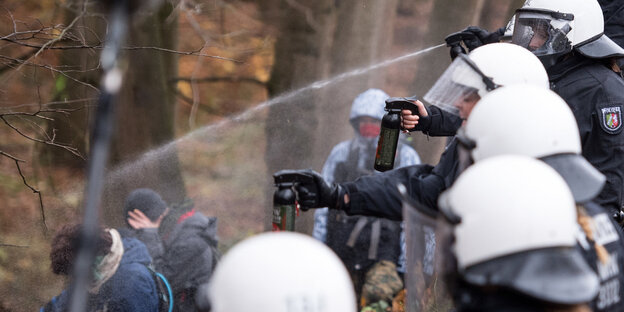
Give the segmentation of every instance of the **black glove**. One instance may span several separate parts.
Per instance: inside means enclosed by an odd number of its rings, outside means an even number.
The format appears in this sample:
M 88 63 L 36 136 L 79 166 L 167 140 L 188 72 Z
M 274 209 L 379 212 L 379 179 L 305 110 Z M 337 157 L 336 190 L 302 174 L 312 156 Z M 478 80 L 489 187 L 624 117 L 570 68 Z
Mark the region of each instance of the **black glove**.
M 450 52 L 452 60 L 459 54 L 465 54 L 483 45 L 491 43 L 499 42 L 505 31 L 505 26 L 491 33 L 481 28 L 474 26 L 470 26 L 463 30 L 449 35 L 445 38 L 446 44 L 451 48 Z M 467 52 L 462 45 L 462 42 L 468 50 Z
M 344 206 L 344 196 L 345 192 L 341 186 L 337 184 L 329 185 L 318 172 L 308 169 L 304 170 L 285 170 L 278 172 L 274 175 L 276 177 L 276 181 L 281 179 L 283 180 L 288 179 L 293 182 L 294 188 L 297 194 L 297 198 L 301 209 L 306 211 L 312 208 L 317 208 L 328 207 L 331 209 L 342 209 Z
M 414 128 L 410 130 L 410 132 L 415 131 L 420 131 L 425 132 L 429 131 L 430 128 L 432 123 L 431 115 L 432 115 L 431 111 L 428 106 L 424 106 L 427 111 L 427 116 L 420 116 L 418 123 Z
M 488 32 L 487 30 L 474 26 L 469 26 L 461 32 L 471 33 L 475 35 L 471 40 L 463 41 L 469 51 L 471 51 L 483 45 L 493 43 L 499 42 L 501 37 L 503 36 L 506 28 L 502 27 L 497 30 L 493 32 Z

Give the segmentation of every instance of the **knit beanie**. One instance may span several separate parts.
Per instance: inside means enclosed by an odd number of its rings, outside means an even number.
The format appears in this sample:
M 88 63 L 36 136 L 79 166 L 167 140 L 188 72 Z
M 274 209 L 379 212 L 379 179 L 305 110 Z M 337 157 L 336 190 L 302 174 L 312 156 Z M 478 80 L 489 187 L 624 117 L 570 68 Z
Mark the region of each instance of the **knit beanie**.
M 128 211 L 139 210 L 145 214 L 151 221 L 155 221 L 163 214 L 167 207 L 166 202 L 162 199 L 160 195 L 151 189 L 145 188 L 140 188 L 132 191 L 126 198 L 124 206 L 124 217 L 127 223 Z

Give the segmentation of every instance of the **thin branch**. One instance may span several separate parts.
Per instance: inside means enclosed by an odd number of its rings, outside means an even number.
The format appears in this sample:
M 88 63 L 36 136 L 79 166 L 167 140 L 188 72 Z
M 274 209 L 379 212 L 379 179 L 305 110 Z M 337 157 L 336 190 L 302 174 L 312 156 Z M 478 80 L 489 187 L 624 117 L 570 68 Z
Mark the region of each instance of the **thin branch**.
M 230 58 L 200 53 L 197 51 L 180 51 L 169 49 L 157 47 L 146 47 L 128 46 L 126 47 L 122 47 L 122 50 L 153 50 L 157 51 L 164 52 L 186 56 L 198 56 L 217 59 L 222 60 L 231 61 L 237 63 L 244 63 L 243 61 Z M 84 45 L 62 46 L 49 46 L 45 49 L 52 50 L 61 50 L 84 49 L 103 49 L 104 46 L 100 44 L 96 45 Z M 32 44 L 9 38 L 2 37 L 0 40 L 6 41 L 26 47 L 30 48 L 39 49 L 43 48 L 43 45 L 38 45 Z
M 300 12 L 305 16 L 307 24 L 314 30 L 318 32 L 319 28 L 320 30 L 320 25 L 316 22 L 313 15 L 313 11 L 309 8 L 299 3 L 294 0 L 286 0 L 286 3 L 290 6 L 296 10 Z
M 22 62 L 31 57 L 37 52 L 33 50 L 28 52 L 27 52 L 18 57 L 16 60 L 11 59 L 8 64 L 0 68 L 0 75 L 9 69 L 13 68 L 12 64 L 16 63 Z
M 104 46 L 100 44 L 94 45 L 88 45 L 83 44 L 79 45 L 49 46 L 45 47 L 45 49 L 52 50 L 62 50 L 83 49 L 103 49 Z M 23 41 L 33 38 L 28 38 L 16 39 L 5 37 L 0 37 L 0 40 L 5 41 L 19 45 L 25 47 L 37 49 L 41 49 L 44 48 L 44 45 L 40 45 L 28 43 Z M 61 41 L 63 40 L 58 40 Z
M 91 88 L 99 93 L 100 91 L 99 89 L 92 85 L 86 82 L 81 81 L 69 75 L 64 71 L 60 70 L 48 65 L 43 65 L 34 63 L 27 61 L 18 60 L 1 55 L 0 54 L 0 58 L 2 58 L 20 62 L 23 65 L 27 65 L 32 66 L 41 67 L 60 74 L 66 77 L 75 82 Z
M 56 105 L 68 104 L 79 103 L 84 102 L 95 101 L 99 98 L 85 98 L 83 99 L 66 100 L 58 101 L 53 101 L 41 104 L 39 103 L 34 103 L 22 104 L 14 106 L 4 107 L 0 107 L 0 111 L 2 109 L 7 110 L 11 110 L 21 108 L 37 106 L 38 107 L 44 107 Z M 57 112 L 54 110 L 48 111 L 42 108 L 41 112 Z M 74 109 L 62 109 L 71 113 Z M 9 112 L 4 114 L 10 114 Z M 78 108 L 74 110 L 79 110 Z M 96 105 L 91 105 L 94 106 Z
M 59 35 L 59 36 L 49 41 L 42 46 L 32 58 L 36 58 L 46 47 L 54 45 L 57 42 L 64 38 L 67 32 L 73 27 L 76 22 L 84 16 L 85 11 L 83 11 L 73 19 L 71 23 L 66 27 L 65 27 Z
M 231 61 L 237 63 L 244 63 L 243 61 L 225 57 L 211 55 L 200 53 L 197 51 L 190 51 L 186 52 L 157 47 L 124 47 L 121 49 L 126 50 L 141 50 L 148 49 L 165 52 L 177 54 L 182 55 L 194 56 L 198 56 L 218 59 L 222 60 Z
M 191 129 L 195 128 L 195 121 L 199 104 L 199 89 L 196 81 L 195 80 L 196 76 L 202 67 L 203 59 L 198 57 L 196 65 L 192 73 L 191 82 L 191 88 L 193 95 L 193 104 L 189 116 L 189 125 Z M 208 44 L 207 41 L 204 45 L 204 49 Z
M 176 77 L 170 80 L 172 82 L 176 82 L 180 81 L 189 82 L 195 81 L 196 82 L 205 82 L 209 83 L 214 82 L 229 82 L 233 83 L 244 82 L 256 84 L 262 86 L 266 86 L 266 82 L 264 82 L 255 78 L 241 77 L 233 77 L 224 76 L 220 77 L 206 77 L 196 78 L 180 77 Z
M 4 114 L 0 115 L 0 119 L 2 119 L 5 124 L 22 136 L 32 141 L 44 144 L 61 148 L 84 160 L 85 159 L 80 153 L 77 148 L 68 145 L 57 143 L 52 140 L 43 140 L 36 138 L 30 136 L 22 131 L 6 119 L 6 116 L 15 115 L 21 115 L 38 116 L 39 112 L 33 113 L 35 114 L 20 113 Z
M 182 103 L 188 106 L 192 107 L 193 103 L 193 99 L 190 98 L 184 95 L 183 93 L 176 89 L 174 91 L 177 97 L 178 97 L 184 102 Z M 199 109 L 208 114 L 211 116 L 216 116 L 221 117 L 219 114 L 215 113 L 215 111 L 206 107 L 205 105 L 198 105 Z
M 11 159 L 16 162 L 25 162 L 25 160 L 18 158 L 5 152 L 0 150 L 0 155 L 7 157 Z
M 0 150 L 0 155 L 4 156 L 13 160 L 14 161 L 19 174 L 22 179 L 24 185 L 33 191 L 34 194 L 35 192 L 38 196 L 40 207 L 40 211 L 44 228 L 47 232 L 48 228 L 47 226 L 45 212 L 43 204 L 41 192 L 37 189 L 30 185 L 27 181 L 21 169 L 20 162 L 25 162 L 25 161 L 9 154 Z
M 7 8 L 3 6 L 3 7 L 10 17 L 11 20 L 13 25 L 13 31 L 16 32 L 17 32 L 17 26 L 13 15 L 11 11 Z
M 26 245 L 18 245 L 10 244 L 0 243 L 0 247 L 6 247 L 23 248 L 30 248 L 30 246 Z

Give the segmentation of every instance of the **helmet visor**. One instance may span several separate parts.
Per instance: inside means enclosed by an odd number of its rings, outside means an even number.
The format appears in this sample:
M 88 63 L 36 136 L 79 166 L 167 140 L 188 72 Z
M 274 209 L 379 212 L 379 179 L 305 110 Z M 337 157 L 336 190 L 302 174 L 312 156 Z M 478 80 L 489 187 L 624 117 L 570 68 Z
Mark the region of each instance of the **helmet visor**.
M 533 52 L 536 56 L 559 55 L 571 51 L 571 44 L 566 35 L 571 29 L 569 22 L 558 20 L 547 14 L 535 12 L 528 12 L 518 11 L 516 14 L 516 19 L 514 23 L 514 29 L 512 37 L 512 43 L 519 45 Z M 553 27 L 553 24 L 559 24 L 561 27 Z
M 599 284 L 597 276 L 588 265 L 578 249 L 571 247 L 553 247 L 522 252 L 498 258 L 468 267 L 462 273 L 464 279 L 470 284 L 483 287 L 489 287 L 496 286 L 509 288 L 533 298 L 557 304 L 563 304 L 567 305 L 585 303 L 593 299 L 598 292 Z
M 574 197 L 576 203 L 583 203 L 596 197 L 601 191 L 606 181 L 606 177 L 589 163 L 583 156 L 576 154 L 558 154 L 541 158 L 541 160 L 545 162 L 558 172 L 564 179 L 570 188 Z
M 424 100 L 448 112 L 461 117 L 462 119 L 466 119 L 469 113 L 472 108 L 480 98 L 480 94 L 484 93 L 487 88 L 483 78 L 491 80 L 487 77 L 482 76 L 475 64 L 470 62 L 470 60 L 461 53 L 451 64 L 434 85 L 424 96 Z

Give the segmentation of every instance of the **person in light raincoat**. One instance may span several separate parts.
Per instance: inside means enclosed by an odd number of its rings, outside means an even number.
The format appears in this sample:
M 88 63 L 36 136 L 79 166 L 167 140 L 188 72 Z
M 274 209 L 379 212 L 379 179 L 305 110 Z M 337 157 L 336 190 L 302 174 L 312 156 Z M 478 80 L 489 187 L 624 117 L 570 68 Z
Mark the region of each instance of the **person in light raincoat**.
M 356 291 L 361 297 L 360 302 L 362 306 L 381 300 L 391 301 L 394 294 L 403 287 L 397 272 L 405 273 L 405 239 L 400 222 L 380 218 L 359 216 L 351 217 L 341 211 L 325 209 L 316 210 L 313 236 L 326 244 L 336 252 L 348 269 L 353 278 Z M 356 96 L 352 104 L 349 120 L 356 134 L 353 139 L 341 142 L 333 148 L 323 167 L 322 174 L 326 181 L 338 183 L 352 181 L 362 176 L 375 174 L 373 167 L 381 121 L 384 114 L 384 103 L 389 96 L 381 89 L 370 89 Z M 398 167 L 420 164 L 419 154 L 402 139 L 398 145 L 396 163 Z M 378 280 L 387 281 L 382 283 Z

